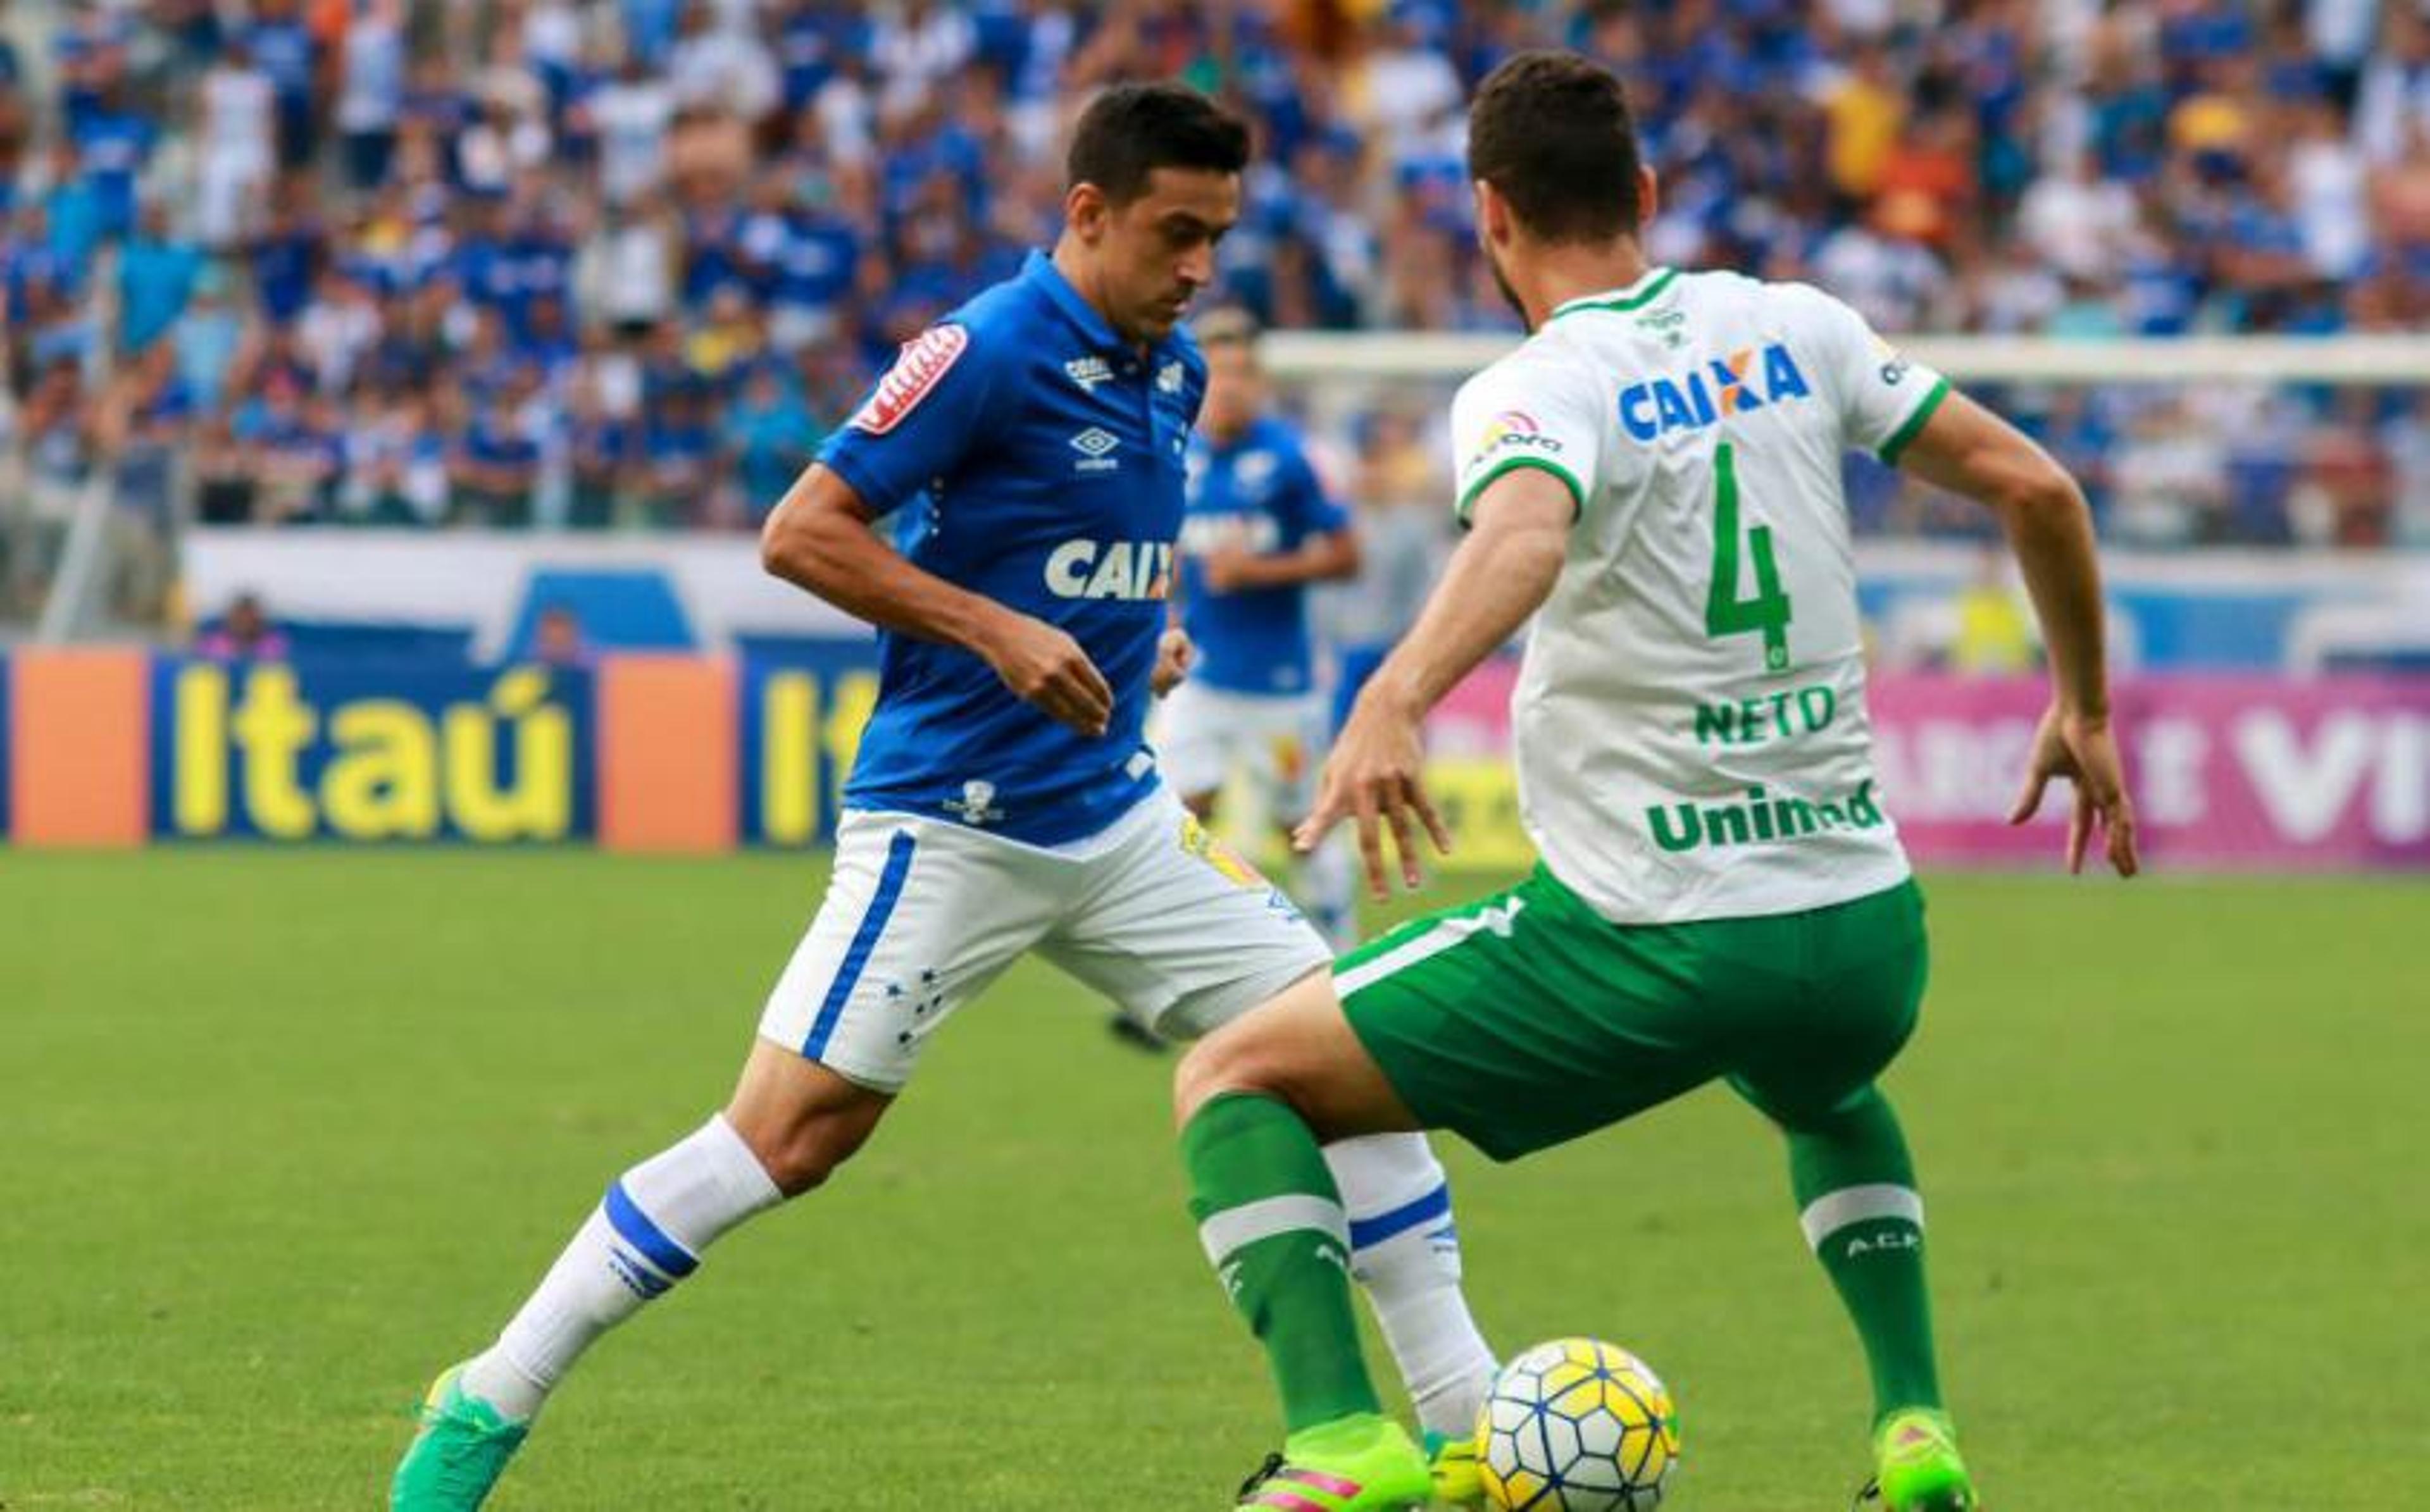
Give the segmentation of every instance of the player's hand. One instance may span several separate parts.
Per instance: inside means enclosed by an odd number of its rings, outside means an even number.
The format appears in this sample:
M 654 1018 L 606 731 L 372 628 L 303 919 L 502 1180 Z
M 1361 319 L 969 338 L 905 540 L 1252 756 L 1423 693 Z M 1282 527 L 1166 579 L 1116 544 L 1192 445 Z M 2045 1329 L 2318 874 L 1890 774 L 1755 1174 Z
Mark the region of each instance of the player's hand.
M 1372 698 L 1361 698 L 1324 766 L 1315 807 L 1291 834 L 1296 850 L 1311 853 L 1341 820 L 1353 818 L 1371 894 L 1380 902 L 1390 898 L 1382 834 L 1389 827 L 1399 858 L 1402 882 L 1412 891 L 1423 885 L 1416 831 L 1422 823 L 1439 855 L 1450 855 L 1451 837 L 1423 783 L 1423 747 L 1418 719 Z
M 1227 594 L 1245 587 L 1256 557 L 1254 553 L 1237 546 L 1223 546 L 1207 554 L 1200 558 L 1201 576 L 1209 591 Z
M 1151 676 L 1151 690 L 1156 697 L 1162 698 L 1185 679 L 1195 660 L 1194 645 L 1183 630 L 1174 627 L 1167 629 L 1159 640 L 1157 663 Z
M 1062 630 L 1030 616 L 1008 612 L 977 648 L 1010 691 L 1077 732 L 1093 737 L 1106 734 L 1113 708 L 1113 694 L 1104 677 L 1076 640 Z
M 2076 794 L 2069 827 L 2066 855 L 2070 873 L 2079 873 L 2094 828 L 2104 831 L 2107 861 L 2120 877 L 2132 877 L 2139 870 L 2131 801 L 2126 794 L 2116 743 L 2107 720 L 2067 714 L 2055 705 L 2045 713 L 2038 731 L 2024 786 L 2010 816 L 2011 824 L 2023 824 L 2038 811 L 2047 784 L 2055 777 L 2069 780 Z

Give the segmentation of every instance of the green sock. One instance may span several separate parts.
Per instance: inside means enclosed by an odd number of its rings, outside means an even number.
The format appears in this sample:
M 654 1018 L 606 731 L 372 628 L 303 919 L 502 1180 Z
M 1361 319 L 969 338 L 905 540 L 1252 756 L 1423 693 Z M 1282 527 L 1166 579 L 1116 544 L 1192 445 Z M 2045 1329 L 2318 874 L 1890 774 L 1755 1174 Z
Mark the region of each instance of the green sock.
M 1856 1325 L 1867 1356 L 1877 1419 L 1899 1407 L 1940 1407 L 1925 1268 L 1922 1203 L 1916 1192 L 1912 1164 L 1894 1112 L 1878 1089 L 1869 1088 L 1854 1102 L 1822 1118 L 1798 1120 L 1789 1130 L 1792 1182 L 1805 1233 Z
M 1380 1411 L 1380 1402 L 1362 1358 L 1350 1294 L 1347 1219 L 1318 1143 L 1301 1120 L 1283 1104 L 1263 1096 L 1229 1094 L 1205 1104 L 1181 1133 L 1181 1146 L 1191 1185 L 1190 1208 L 1210 1261 L 1267 1354 L 1283 1405 L 1287 1435 L 1355 1413 Z

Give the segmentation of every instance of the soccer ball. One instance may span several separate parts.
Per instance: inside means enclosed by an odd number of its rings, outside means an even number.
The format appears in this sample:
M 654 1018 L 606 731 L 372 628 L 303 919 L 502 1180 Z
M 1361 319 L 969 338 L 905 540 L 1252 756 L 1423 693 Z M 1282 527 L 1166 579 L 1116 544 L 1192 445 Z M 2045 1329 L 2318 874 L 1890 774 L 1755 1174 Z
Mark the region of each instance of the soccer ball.
M 1516 1512 L 1652 1512 L 1659 1504 L 1681 1450 L 1670 1391 L 1643 1362 L 1617 1345 L 1576 1337 L 1536 1345 L 1515 1357 L 1500 1371 L 1477 1421 L 1482 1477 L 1490 1506 Z

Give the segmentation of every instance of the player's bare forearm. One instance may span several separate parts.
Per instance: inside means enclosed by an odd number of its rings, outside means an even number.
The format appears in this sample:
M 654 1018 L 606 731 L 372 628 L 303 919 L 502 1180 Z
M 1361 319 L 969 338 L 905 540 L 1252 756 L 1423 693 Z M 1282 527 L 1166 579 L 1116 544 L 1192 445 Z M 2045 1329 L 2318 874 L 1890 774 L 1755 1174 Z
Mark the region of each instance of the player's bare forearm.
M 1566 557 L 1575 506 L 1565 484 L 1540 469 L 1520 469 L 1498 479 L 1473 504 L 1471 531 L 1456 550 L 1419 619 L 1372 679 L 1360 697 L 1387 701 L 1412 717 L 1424 714 L 1484 659 L 1509 640 L 1551 594 Z
M 2109 719 L 2101 587 L 2090 515 L 2080 490 L 2062 467 L 2020 431 L 1961 395 L 1951 395 L 1909 445 L 1901 464 L 1936 485 L 1973 498 L 1996 510 L 2020 564 L 2049 650 L 2056 699 L 2037 734 L 2011 822 L 2023 823 L 2036 814 L 2051 780 L 2068 780 L 2076 790 L 2064 853 L 2070 872 L 2079 872 L 2095 833 L 2103 835 L 2107 860 L 2119 875 L 2133 876 L 2139 869 L 2134 814 Z
M 2059 703 L 2070 713 L 2091 719 L 2106 719 L 2108 711 L 2103 608 L 2098 566 L 2089 508 L 2071 479 L 2062 497 L 2002 511 L 2004 527 L 2017 557 L 2047 645 Z
M 1423 788 L 1422 722 L 1426 712 L 1469 672 L 1508 640 L 1552 592 L 1566 557 L 1574 504 L 1566 486 L 1540 470 L 1523 468 L 1493 483 L 1474 504 L 1472 533 L 1457 549 L 1416 624 L 1366 686 L 1325 766 L 1315 806 L 1292 837 L 1302 851 L 1312 850 L 1338 822 L 1352 820 L 1371 893 L 1379 899 L 1390 896 L 1385 835 L 1391 835 L 1403 883 L 1413 889 L 1422 884 L 1418 835 L 1422 826 L 1440 854 L 1450 852 L 1450 831 Z
M 825 467 L 814 466 L 794 485 L 762 528 L 762 560 L 766 570 L 875 626 L 897 633 L 960 646 L 982 657 L 1015 695 L 1085 735 L 1102 735 L 1110 724 L 1113 692 L 1079 643 L 1062 629 L 957 587 L 918 567 L 869 531 L 874 514 L 848 483 Z
M 764 523 L 761 539 L 764 570 L 869 623 L 894 632 L 978 650 L 992 623 L 1007 612 L 992 601 L 957 587 L 915 566 L 868 529 L 874 516 L 849 485 L 828 469 L 813 466 L 799 479 Z
M 1346 531 L 1312 539 L 1294 551 L 1250 558 L 1250 575 L 1243 586 L 1280 587 L 1344 580 L 1356 577 L 1360 568 L 1360 554 L 1356 535 Z
M 2021 569 L 2048 648 L 2056 698 L 2062 711 L 2089 720 L 2106 720 L 2108 709 L 2102 593 L 2091 517 L 2082 492 L 2066 470 L 2022 432 L 1963 395 L 1952 393 L 1904 454 L 1901 465 L 1935 485 L 1974 499 L 1996 511 Z
M 1312 539 L 1291 551 L 1258 555 L 1239 553 L 1209 559 L 1209 585 L 1226 592 L 1306 585 L 1354 578 L 1360 569 L 1361 557 L 1356 534 L 1345 531 Z

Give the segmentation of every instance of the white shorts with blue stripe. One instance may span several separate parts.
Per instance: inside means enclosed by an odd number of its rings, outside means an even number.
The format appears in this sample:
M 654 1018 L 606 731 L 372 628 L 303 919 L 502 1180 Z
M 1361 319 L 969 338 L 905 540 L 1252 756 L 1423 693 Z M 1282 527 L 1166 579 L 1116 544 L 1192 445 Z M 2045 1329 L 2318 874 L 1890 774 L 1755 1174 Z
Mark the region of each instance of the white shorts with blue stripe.
M 1097 837 L 1052 851 L 917 815 L 852 811 L 841 822 L 833 874 L 823 905 L 768 1000 L 757 1032 L 861 1085 L 891 1093 L 906 1085 L 924 1043 L 957 1008 L 981 993 L 1015 959 L 1032 950 L 1165 1036 L 1186 1039 L 1208 1032 L 1329 961 L 1330 952 L 1285 896 L 1203 832 L 1162 787 Z
M 1326 743 L 1327 704 L 1318 693 L 1252 694 L 1213 688 L 1187 678 L 1160 702 L 1155 714 L 1154 741 L 1163 777 L 1179 794 L 1218 793 L 1236 771 L 1244 774 L 1262 818 L 1274 824 L 1293 824 L 1313 807 L 1317 774 Z

